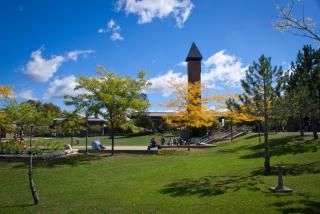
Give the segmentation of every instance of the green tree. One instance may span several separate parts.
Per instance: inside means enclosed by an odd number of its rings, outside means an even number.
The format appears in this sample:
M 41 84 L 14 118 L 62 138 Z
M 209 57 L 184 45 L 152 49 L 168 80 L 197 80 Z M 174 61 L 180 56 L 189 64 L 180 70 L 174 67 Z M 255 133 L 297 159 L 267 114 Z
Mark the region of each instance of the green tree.
M 291 104 L 288 106 L 289 115 L 295 118 L 298 118 L 300 122 L 301 135 L 303 135 L 303 129 L 302 125 L 304 118 L 309 117 L 311 118 L 314 139 L 318 139 L 317 131 L 318 127 L 318 122 L 320 118 L 320 50 L 315 50 L 310 46 L 308 45 L 303 47 L 302 51 L 299 51 L 297 58 L 295 63 L 292 63 L 291 69 L 286 74 L 286 79 L 284 87 L 285 91 L 286 102 Z
M 147 128 L 152 128 L 152 121 L 150 117 L 143 112 L 138 114 L 137 114 L 133 120 L 134 125 L 138 127 Z
M 233 128 L 234 124 L 248 123 L 249 122 L 258 121 L 261 119 L 252 114 L 248 114 L 248 110 L 244 107 L 246 106 L 240 105 L 234 98 L 230 98 L 225 101 L 225 108 L 228 110 L 221 113 L 225 117 L 225 121 L 229 123 L 230 125 L 231 142 L 233 139 Z
M 86 145 L 85 154 L 88 154 L 88 137 L 89 125 L 88 121 L 90 116 L 97 115 L 99 110 L 99 107 L 97 101 L 94 96 L 90 93 L 83 93 L 76 96 L 66 95 L 64 96 L 65 102 L 66 105 L 71 106 L 71 105 L 75 107 L 75 109 L 74 113 L 81 114 L 85 115 L 85 120 L 86 140 Z M 76 91 L 84 87 L 82 85 L 78 85 L 75 89 Z M 80 82 L 79 78 L 77 82 Z
M 241 82 L 242 87 L 244 91 L 240 98 L 244 105 L 251 109 L 255 109 L 254 115 L 259 117 L 263 117 L 264 137 L 264 154 L 265 158 L 264 165 L 264 169 L 266 173 L 269 173 L 271 169 L 270 166 L 270 158 L 268 137 L 268 133 L 269 119 L 271 115 L 273 103 L 279 92 L 280 84 L 279 86 L 279 81 L 282 74 L 282 68 L 272 67 L 271 62 L 271 58 L 267 58 L 263 54 L 259 59 L 258 63 L 254 62 L 246 71 L 245 78 Z
M 75 134 L 79 134 L 82 130 L 85 130 L 85 127 L 83 126 L 84 122 L 84 118 L 73 112 L 64 111 L 63 114 L 64 119 L 61 123 L 61 126 L 64 134 L 70 136 L 71 136 L 71 146 L 73 146 L 73 141 Z
M 14 100 L 13 99 L 7 107 L 6 110 L 8 114 L 16 124 L 17 125 L 21 127 L 21 133 L 22 133 L 24 129 L 30 129 L 29 142 L 29 181 L 30 189 L 33 197 L 34 203 L 36 206 L 39 202 L 39 197 L 37 192 L 35 186 L 33 178 L 33 160 L 32 137 L 34 125 L 35 126 L 43 125 L 41 124 L 44 122 L 42 114 L 38 112 L 36 106 L 27 102 L 22 102 L 20 105 Z
M 38 113 L 42 114 L 42 126 L 38 126 L 34 131 L 34 134 L 42 136 L 50 134 L 51 130 L 50 130 L 49 126 L 53 124 L 55 118 L 60 117 L 62 114 L 60 107 L 54 104 L 50 103 L 43 103 L 39 101 L 32 100 L 28 100 L 27 103 L 32 105 L 36 107 Z M 26 130 L 26 132 L 27 134 L 29 130 Z
M 86 89 L 89 93 L 93 100 L 97 103 L 100 110 L 100 114 L 105 118 L 110 129 L 112 142 L 112 154 L 114 154 L 114 129 L 118 127 L 122 124 L 126 122 L 129 116 L 146 108 L 149 104 L 146 99 L 141 96 L 142 91 L 147 88 L 148 84 L 145 78 L 145 73 L 141 71 L 138 74 L 137 80 L 127 76 L 119 76 L 115 73 L 111 72 L 107 72 L 104 67 L 100 67 L 97 72 L 99 76 L 89 77 L 81 77 L 77 80 L 79 84 L 77 88 Z

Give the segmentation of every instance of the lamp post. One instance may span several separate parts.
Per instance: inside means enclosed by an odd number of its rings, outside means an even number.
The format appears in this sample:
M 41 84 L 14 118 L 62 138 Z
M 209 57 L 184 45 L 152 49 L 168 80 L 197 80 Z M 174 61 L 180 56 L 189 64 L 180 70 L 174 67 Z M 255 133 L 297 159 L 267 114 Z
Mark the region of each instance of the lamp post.
M 86 140 L 85 138 L 86 143 L 85 154 L 88 154 L 88 113 L 86 116 Z
M 32 172 L 32 161 L 33 157 L 32 146 L 32 141 L 33 125 L 31 125 L 30 128 L 29 145 L 29 174 L 28 172 L 29 178 L 29 183 L 31 192 L 33 197 L 34 203 L 36 206 L 39 202 L 39 197 L 37 192 L 35 186 L 33 179 Z

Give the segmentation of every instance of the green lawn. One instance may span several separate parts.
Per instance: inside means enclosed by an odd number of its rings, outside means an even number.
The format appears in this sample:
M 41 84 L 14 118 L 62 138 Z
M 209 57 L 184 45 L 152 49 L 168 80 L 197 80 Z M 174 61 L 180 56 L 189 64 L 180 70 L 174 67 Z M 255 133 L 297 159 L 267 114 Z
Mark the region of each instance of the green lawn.
M 32 206 L 32 199 L 28 184 L 27 171 L 27 164 L 16 162 L 0 162 L 0 181 L 1 185 L 0 198 L 0 213 L 147 213 L 288 213 L 292 212 L 305 213 L 320 213 L 320 141 L 312 141 L 310 135 L 302 139 L 296 134 L 284 134 L 270 135 L 270 141 L 272 145 L 272 165 L 283 164 L 285 168 L 284 184 L 296 190 L 291 194 L 273 194 L 268 191 L 268 187 L 276 184 L 277 177 L 273 174 L 268 176 L 263 175 L 262 171 L 263 161 L 263 145 L 258 143 L 257 137 L 248 135 L 238 139 L 231 143 L 223 143 L 214 148 L 187 151 L 183 150 L 166 150 L 157 155 L 135 154 L 117 154 L 113 156 L 106 154 L 96 154 L 75 156 L 53 161 L 35 163 L 34 176 L 41 203 L 37 206 Z M 132 138 L 130 142 L 141 142 L 135 138 Z
M 146 135 L 133 137 L 127 136 L 116 136 L 115 139 L 115 145 L 118 146 L 128 146 L 132 145 L 137 146 L 147 146 L 149 143 L 152 137 L 154 137 L 160 142 L 161 135 L 159 134 L 149 134 L 151 135 Z M 92 141 L 95 140 L 99 140 L 102 144 L 106 146 L 111 145 L 111 139 L 108 138 L 110 137 L 102 136 L 99 136 L 95 137 L 88 137 L 88 146 L 91 146 Z M 67 138 L 58 138 L 52 139 L 50 140 L 55 141 L 57 142 L 61 145 L 71 144 L 71 138 L 69 137 Z M 75 138 L 74 139 L 73 145 L 76 146 L 85 146 L 85 138 L 83 137 L 78 139 L 80 139 L 79 145 L 78 143 L 77 145 Z M 170 139 L 168 138 L 172 135 L 166 135 L 166 138 Z M 42 138 L 36 138 L 35 141 L 37 141 Z

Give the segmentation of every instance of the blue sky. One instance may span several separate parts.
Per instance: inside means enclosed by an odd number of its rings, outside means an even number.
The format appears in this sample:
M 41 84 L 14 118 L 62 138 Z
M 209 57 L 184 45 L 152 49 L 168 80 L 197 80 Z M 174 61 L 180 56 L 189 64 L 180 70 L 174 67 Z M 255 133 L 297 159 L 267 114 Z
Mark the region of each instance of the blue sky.
M 0 49 L 2 53 L 0 57 L 0 85 L 12 85 L 16 96 L 20 100 L 31 97 L 46 102 L 52 102 L 64 108 L 62 96 L 65 93 L 74 93 L 72 89 L 75 85 L 75 78 L 82 75 L 93 76 L 98 65 L 103 65 L 109 70 L 125 75 L 135 76 L 138 70 L 143 69 L 147 70 L 147 77 L 154 84 L 148 92 L 152 105 L 149 110 L 162 110 L 157 104 L 162 103 L 172 95 L 170 89 L 167 85 L 170 78 L 174 77 L 181 81 L 185 81 L 186 68 L 182 64 L 193 41 L 195 41 L 203 56 L 203 79 L 208 82 L 208 89 L 211 94 L 240 93 L 239 79 L 248 65 L 262 54 L 272 57 L 272 64 L 288 67 L 288 63 L 295 59 L 297 52 L 305 44 L 317 45 L 314 41 L 285 32 L 281 33 L 273 28 L 271 24 L 277 14 L 275 4 L 284 5 L 292 1 L 284 0 L 244 0 L 240 1 L 228 0 L 143 0 L 139 1 L 129 0 L 92 0 L 88 1 L 68 0 L 43 1 L 39 0 L 2 0 L 0 4 Z M 320 0 L 304 0 L 305 13 L 320 23 Z M 296 12 L 300 15 L 302 3 L 297 3 Z

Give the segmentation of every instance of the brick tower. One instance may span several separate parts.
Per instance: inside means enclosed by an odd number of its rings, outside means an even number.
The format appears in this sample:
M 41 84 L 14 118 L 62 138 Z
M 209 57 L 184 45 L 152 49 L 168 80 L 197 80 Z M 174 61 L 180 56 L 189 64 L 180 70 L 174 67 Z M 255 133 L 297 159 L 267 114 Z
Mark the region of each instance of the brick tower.
M 202 56 L 195 43 L 193 42 L 188 54 L 188 55 L 185 61 L 187 62 L 188 78 L 188 82 L 190 83 L 194 83 L 198 81 L 201 83 L 201 64 Z

